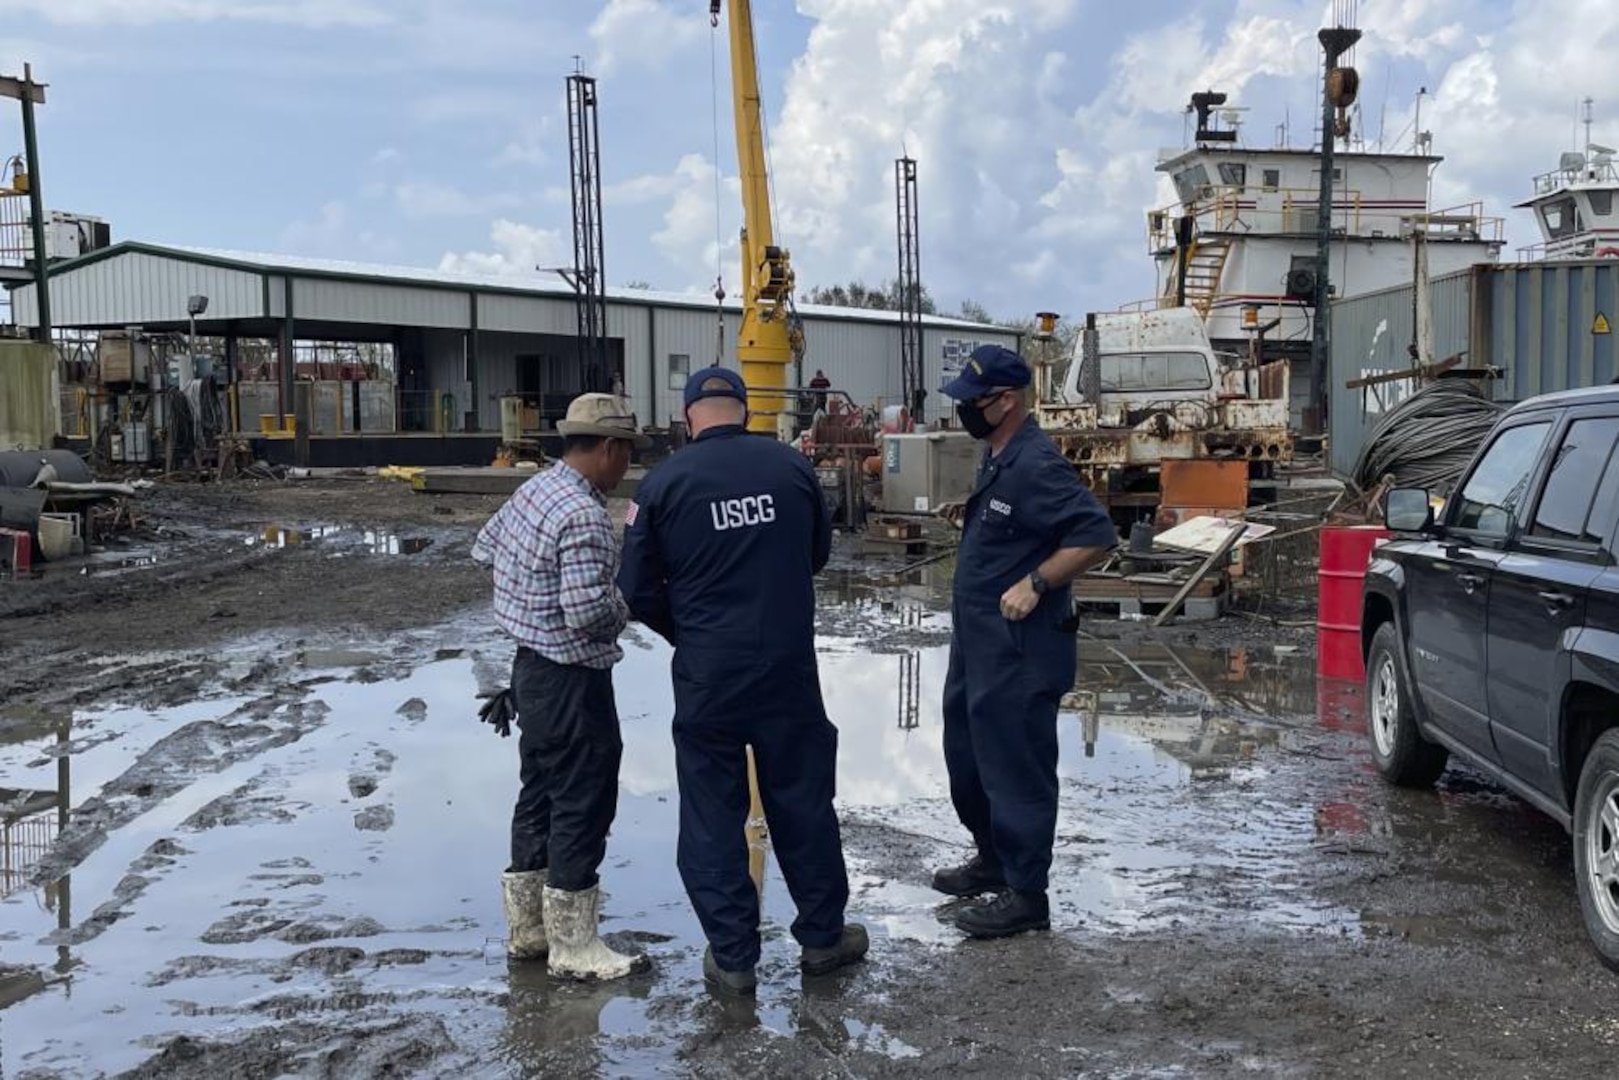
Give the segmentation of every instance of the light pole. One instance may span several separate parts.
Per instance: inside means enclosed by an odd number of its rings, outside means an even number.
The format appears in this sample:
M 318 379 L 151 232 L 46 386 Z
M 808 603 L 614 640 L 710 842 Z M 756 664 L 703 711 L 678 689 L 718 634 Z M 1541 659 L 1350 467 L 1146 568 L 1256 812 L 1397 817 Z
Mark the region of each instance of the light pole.
M 21 103 L 30 211 L 32 222 L 37 301 L 36 337 L 39 342 L 49 344 L 51 340 L 51 312 L 48 279 L 46 235 L 47 231 L 39 173 L 39 157 L 35 119 L 35 105 L 44 105 L 46 85 L 34 82 L 31 65 L 25 64 L 23 78 L 0 76 L 0 98 L 18 99 Z

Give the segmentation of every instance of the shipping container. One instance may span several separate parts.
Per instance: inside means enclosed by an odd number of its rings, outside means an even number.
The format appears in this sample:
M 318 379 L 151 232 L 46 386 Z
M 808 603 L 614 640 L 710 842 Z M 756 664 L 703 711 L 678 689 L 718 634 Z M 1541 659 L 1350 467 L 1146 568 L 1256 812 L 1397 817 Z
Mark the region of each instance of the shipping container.
M 1475 266 L 1469 270 L 1433 279 L 1429 287 L 1432 325 L 1429 361 L 1461 356 L 1460 367 L 1498 368 L 1501 376 L 1484 384 L 1495 401 L 1511 402 L 1553 391 L 1607 384 L 1619 376 L 1615 361 L 1615 320 L 1619 318 L 1619 258 Z M 1416 390 L 1414 381 L 1405 379 L 1352 389 L 1344 384 L 1371 376 L 1411 370 L 1416 339 L 1416 289 L 1411 285 L 1338 301 L 1332 305 L 1331 339 L 1330 464 L 1335 474 L 1349 474 L 1368 434 L 1385 413 Z

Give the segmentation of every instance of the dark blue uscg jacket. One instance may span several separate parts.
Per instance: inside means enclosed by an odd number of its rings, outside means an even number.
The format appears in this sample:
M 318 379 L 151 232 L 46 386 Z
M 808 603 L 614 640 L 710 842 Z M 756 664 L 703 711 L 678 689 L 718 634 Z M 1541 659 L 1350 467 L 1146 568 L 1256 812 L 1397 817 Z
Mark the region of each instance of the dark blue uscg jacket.
M 954 579 L 954 599 L 971 609 L 997 610 L 1002 594 L 1060 548 L 1094 547 L 1111 548 L 1119 542 L 1110 518 L 1034 418 L 1029 417 L 997 458 L 986 452 L 980 465 L 975 490 L 967 503 Z M 1068 589 L 1057 589 L 1045 594 L 1032 619 L 1056 624 L 1068 615 Z
M 748 435 L 739 424 L 709 429 L 649 474 L 638 490 L 627 523 L 619 585 L 633 616 L 682 650 L 739 650 L 747 656 L 782 656 L 800 651 L 813 656 L 815 609 L 813 577 L 829 560 L 832 528 L 814 470 L 803 454 L 770 438 Z

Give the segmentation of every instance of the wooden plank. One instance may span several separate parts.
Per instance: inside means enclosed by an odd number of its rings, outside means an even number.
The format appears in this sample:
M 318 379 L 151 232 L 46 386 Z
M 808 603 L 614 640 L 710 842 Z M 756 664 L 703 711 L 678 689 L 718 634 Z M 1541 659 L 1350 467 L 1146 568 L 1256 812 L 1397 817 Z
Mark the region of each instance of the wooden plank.
M 1229 530 L 1227 536 L 1218 549 L 1211 553 L 1180 591 L 1152 621 L 1152 625 L 1156 627 L 1161 626 L 1174 616 L 1197 586 L 1229 553 L 1246 531 L 1246 524 L 1238 523 Z
M 1382 384 L 1419 378 L 1429 378 L 1442 373 L 1458 365 L 1466 354 L 1458 354 L 1432 364 L 1412 369 L 1388 372 L 1347 381 L 1345 385 L 1345 389 L 1359 389 Z

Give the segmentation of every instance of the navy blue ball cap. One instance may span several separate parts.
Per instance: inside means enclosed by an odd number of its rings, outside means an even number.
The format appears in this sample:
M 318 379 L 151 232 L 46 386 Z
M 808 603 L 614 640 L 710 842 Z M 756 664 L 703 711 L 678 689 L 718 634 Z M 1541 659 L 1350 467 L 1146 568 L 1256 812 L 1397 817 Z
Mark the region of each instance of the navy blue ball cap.
M 684 390 L 684 406 L 689 407 L 699 400 L 710 398 L 729 398 L 747 404 L 747 387 L 740 374 L 730 369 L 716 365 L 697 370 L 689 374 Z
M 1013 351 L 999 345 L 982 345 L 973 351 L 963 367 L 959 376 L 942 387 L 943 394 L 959 401 L 972 401 L 998 390 L 1025 388 L 1032 382 L 1032 371 L 1022 357 Z

